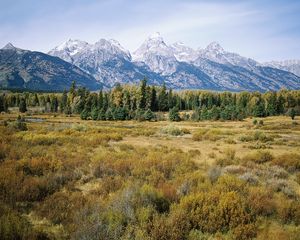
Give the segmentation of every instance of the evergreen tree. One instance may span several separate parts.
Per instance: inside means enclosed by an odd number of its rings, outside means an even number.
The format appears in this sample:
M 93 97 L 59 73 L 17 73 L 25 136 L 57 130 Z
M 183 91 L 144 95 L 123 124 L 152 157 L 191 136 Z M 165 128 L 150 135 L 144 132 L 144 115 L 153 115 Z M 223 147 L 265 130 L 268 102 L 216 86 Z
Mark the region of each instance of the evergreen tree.
M 115 108 L 113 112 L 113 116 L 114 120 L 125 120 L 127 116 L 127 113 L 125 108 L 123 107 L 119 107 Z
M 4 108 L 4 96 L 2 95 L 0 95 L 0 113 L 5 111 Z
M 71 115 L 72 114 L 72 110 L 69 102 L 68 100 L 66 107 L 64 109 L 64 113 L 67 115 Z
M 76 95 L 76 83 L 77 82 L 73 81 L 69 91 L 70 95 L 70 101 L 71 103 Z
M 103 108 L 101 108 L 98 113 L 97 121 L 98 120 L 103 120 L 101 121 L 106 120 L 106 116 L 105 112 Z
M 104 106 L 104 101 L 102 89 L 99 93 L 98 100 L 98 105 L 99 109 L 102 109 Z
M 97 120 L 98 118 L 98 116 L 99 112 L 97 107 L 93 107 L 91 111 L 91 117 L 93 120 Z
M 290 116 L 293 121 L 296 115 L 296 112 L 294 108 L 293 108 L 289 110 L 289 116 Z
M 68 97 L 67 92 L 65 89 L 64 91 L 61 98 L 60 105 L 60 112 L 64 112 L 64 111 L 66 107 L 68 102 Z
M 163 85 L 159 92 L 158 99 L 158 107 L 159 111 L 167 111 L 168 109 L 168 97 L 166 91 L 166 86 L 164 82 Z
M 174 108 L 170 109 L 169 114 L 169 120 L 172 121 L 180 121 L 181 119 L 179 115 L 179 111 L 177 107 L 172 107 Z
M 140 109 L 144 109 L 146 108 L 147 94 L 146 90 L 147 84 L 147 79 L 145 78 L 141 81 L 140 88 L 140 94 L 139 107 Z
M 253 111 L 253 116 L 256 117 L 264 117 L 265 115 L 265 109 L 264 105 L 262 101 L 261 101 L 256 105 L 254 106 Z
M 156 90 L 154 86 L 152 86 L 151 91 L 151 102 L 150 107 L 151 111 L 157 111 L 158 109 L 157 97 Z
M 58 101 L 56 96 L 52 96 L 51 100 L 50 109 L 51 112 L 57 112 L 58 110 Z
M 105 114 L 106 121 L 107 120 L 113 120 L 113 110 L 110 108 L 108 108 Z
M 25 98 L 21 98 L 20 100 L 19 107 L 19 112 L 23 113 L 27 111 L 27 107 Z
M 154 119 L 155 119 L 155 114 L 149 109 L 148 108 L 144 114 L 144 118 L 146 121 L 150 121 Z
M 35 93 L 34 96 L 32 104 L 34 106 L 38 106 L 39 105 L 39 101 L 37 93 Z
M 85 108 L 80 114 L 81 119 L 83 120 L 87 120 L 90 116 L 90 112 L 88 112 Z

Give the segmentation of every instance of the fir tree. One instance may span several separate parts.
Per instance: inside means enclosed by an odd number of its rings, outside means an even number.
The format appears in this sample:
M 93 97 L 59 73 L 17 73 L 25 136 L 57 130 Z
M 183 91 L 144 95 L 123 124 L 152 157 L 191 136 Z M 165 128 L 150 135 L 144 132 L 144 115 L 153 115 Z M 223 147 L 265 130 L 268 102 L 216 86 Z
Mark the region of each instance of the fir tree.
M 27 107 L 25 98 L 21 98 L 20 101 L 19 106 L 19 110 L 22 114 L 23 113 L 27 111 Z
M 145 109 L 146 107 L 147 95 L 146 91 L 147 83 L 147 79 L 145 78 L 141 81 L 140 90 L 140 95 L 139 108 L 141 109 Z
M 177 107 L 172 107 L 174 108 L 170 109 L 169 114 L 169 120 L 172 121 L 180 121 L 181 119 L 179 115 L 179 111 Z

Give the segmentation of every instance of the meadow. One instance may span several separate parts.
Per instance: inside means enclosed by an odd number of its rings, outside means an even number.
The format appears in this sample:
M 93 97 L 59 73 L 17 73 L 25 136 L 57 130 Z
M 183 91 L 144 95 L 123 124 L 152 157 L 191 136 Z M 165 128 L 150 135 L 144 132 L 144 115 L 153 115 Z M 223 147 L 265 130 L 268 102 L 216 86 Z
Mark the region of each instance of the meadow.
M 0 239 L 179 239 L 266 239 L 297 240 L 300 234 L 300 119 L 281 116 L 262 118 L 247 118 L 242 121 L 191 121 L 171 122 L 167 120 L 151 122 L 129 121 L 103 121 L 83 120 L 77 115 L 72 115 L 28 112 L 18 119 L 19 112 L 15 109 L 11 109 L 10 113 L 1 113 L 0 121 Z

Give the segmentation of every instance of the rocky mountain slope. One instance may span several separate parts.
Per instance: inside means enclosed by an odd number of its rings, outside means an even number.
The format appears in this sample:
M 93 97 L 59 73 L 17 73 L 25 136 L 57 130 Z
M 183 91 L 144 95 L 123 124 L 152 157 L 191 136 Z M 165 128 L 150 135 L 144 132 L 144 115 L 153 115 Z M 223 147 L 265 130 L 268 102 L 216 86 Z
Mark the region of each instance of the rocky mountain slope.
M 48 53 L 51 55 L 59 57 L 77 66 L 93 76 L 107 87 L 112 87 L 116 82 L 125 83 L 134 83 L 146 76 L 149 80 L 150 84 L 160 84 L 164 81 L 169 87 L 181 89 L 207 89 L 220 90 L 241 91 L 246 90 L 257 91 L 278 90 L 282 88 L 293 89 L 300 89 L 300 77 L 290 72 L 290 70 L 271 65 L 260 64 L 256 61 L 225 50 L 216 42 L 211 43 L 205 48 L 196 50 L 184 45 L 183 43 L 167 44 L 159 33 L 155 33 L 146 39 L 142 45 L 132 54 L 121 46 L 117 41 L 102 39 L 94 44 L 90 44 L 79 40 L 70 40 L 55 48 Z
M 4 48 L 0 49 L 0 87 L 4 88 L 27 89 L 48 91 L 49 90 L 61 91 L 70 87 L 72 82 L 75 81 L 77 85 L 86 87 L 92 90 L 96 90 L 101 88 L 102 84 L 98 82 L 90 75 L 76 66 L 57 57 L 55 57 L 39 52 L 24 50 L 15 47 L 11 44 L 7 44 Z
M 275 61 L 267 62 L 262 65 L 267 66 L 280 69 L 283 70 L 291 72 L 300 77 L 300 60 L 287 60 L 283 61 Z

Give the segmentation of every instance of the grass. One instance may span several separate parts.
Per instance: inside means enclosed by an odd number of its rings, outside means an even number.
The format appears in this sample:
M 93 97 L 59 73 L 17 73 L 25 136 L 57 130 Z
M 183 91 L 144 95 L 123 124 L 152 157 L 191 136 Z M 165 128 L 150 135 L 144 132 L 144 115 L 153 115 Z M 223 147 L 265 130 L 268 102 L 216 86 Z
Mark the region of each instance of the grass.
M 37 234 L 45 234 L 51 239 L 81 238 L 87 231 L 95 226 L 94 219 L 108 228 L 100 231 L 112 235 L 100 236 L 104 239 L 125 239 L 125 235 L 148 239 L 149 230 L 153 236 L 162 236 L 164 228 L 169 229 L 175 226 L 183 229 L 185 225 L 176 226 L 185 219 L 200 224 L 197 218 L 203 215 L 189 215 L 188 207 L 197 205 L 197 201 L 205 201 L 213 213 L 226 209 L 226 203 L 230 208 L 231 196 L 239 205 L 250 204 L 249 208 L 241 208 L 241 213 L 248 216 L 245 211 L 251 209 L 254 218 L 247 218 L 249 225 L 236 227 L 220 222 L 211 222 L 211 229 L 204 225 L 205 233 L 194 229 L 185 234 L 195 238 L 204 237 L 222 239 L 231 239 L 239 234 L 247 232 L 250 236 L 256 235 L 258 239 L 268 239 L 268 235 L 275 236 L 277 231 L 286 239 L 291 239 L 299 233 L 298 223 L 300 215 L 295 208 L 300 197 L 300 133 L 300 120 L 295 120 L 293 125 L 288 117 L 272 117 L 263 119 L 264 126 L 253 126 L 252 118 L 239 122 L 192 122 L 186 121 L 171 123 L 167 121 L 147 122 L 124 121 L 120 122 L 83 121 L 77 116 L 67 117 L 60 115 L 35 114 L 33 118 L 42 118 L 43 122 L 26 122 L 28 131 L 20 131 L 4 125 L 4 121 L 15 121 L 17 114 L 0 114 L 0 201 L 28 220 L 32 227 L 31 239 L 37 239 Z M 221 224 L 225 230 L 217 233 L 214 224 Z M 216 207 L 214 203 L 215 199 L 221 199 L 224 205 Z M 222 221 L 210 215 L 210 221 Z M 260 220 L 253 225 L 251 221 L 256 218 Z M 186 207 L 182 213 L 177 207 Z M 203 193 L 209 193 L 209 197 L 202 197 Z M 88 240 L 92 236 L 85 236 Z M 199 209 L 194 209 L 196 214 Z M 236 224 L 245 220 L 241 219 Z

